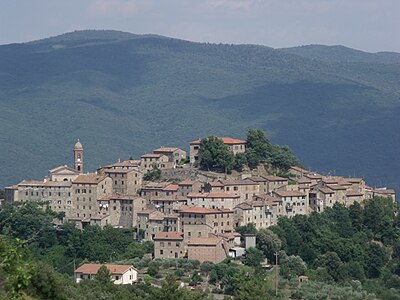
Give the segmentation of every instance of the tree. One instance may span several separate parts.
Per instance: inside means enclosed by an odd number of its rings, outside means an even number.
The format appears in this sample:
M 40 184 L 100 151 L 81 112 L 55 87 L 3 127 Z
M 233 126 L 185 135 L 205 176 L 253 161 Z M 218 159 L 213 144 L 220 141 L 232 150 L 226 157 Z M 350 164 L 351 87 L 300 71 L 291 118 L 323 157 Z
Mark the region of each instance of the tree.
M 367 249 L 365 265 L 366 272 L 368 277 L 371 278 L 376 278 L 380 276 L 381 270 L 386 264 L 388 262 L 389 258 L 388 251 L 387 253 L 386 249 L 375 243 L 370 243 Z
M 156 181 L 161 179 L 161 170 L 156 167 L 156 166 L 152 169 L 154 170 L 148 171 L 148 172 L 144 174 L 143 179 L 147 181 Z
M 199 275 L 197 271 L 196 271 L 192 274 L 189 285 L 193 286 L 198 284 L 202 282 L 203 280 L 201 276 Z
M 320 267 L 325 268 L 330 276 L 335 280 L 337 281 L 337 280 L 341 279 L 341 275 L 340 271 L 343 264 L 336 252 L 326 252 L 328 253 L 322 255 L 318 257 L 316 264 Z
M 259 230 L 256 237 L 257 243 L 257 248 L 260 249 L 269 260 L 273 260 L 274 258 L 274 254 L 280 250 L 281 248 L 281 241 L 277 235 L 275 233 L 268 229 L 263 229 Z
M 246 147 L 248 152 L 248 159 L 251 163 L 254 167 L 254 163 L 258 160 L 258 162 L 268 162 L 271 145 L 263 130 L 259 129 L 249 129 L 247 133 L 247 143 Z
M 95 282 L 99 284 L 97 285 L 100 287 L 109 287 L 112 282 L 112 275 L 109 269 L 104 265 L 102 265 L 99 269 L 94 278 Z
M 260 264 L 264 259 L 265 257 L 262 251 L 256 248 L 252 247 L 250 247 L 250 248 L 246 250 L 246 253 L 244 258 L 243 261 L 244 264 L 249 266 L 256 267 L 260 266 Z
M 222 140 L 214 136 L 210 136 L 201 140 L 200 151 L 200 156 L 201 158 L 200 163 L 200 167 L 204 169 L 211 170 L 216 170 L 225 172 L 229 172 L 233 169 L 234 163 L 234 157 L 233 153 L 229 150 L 228 146 L 224 144 Z
M 159 267 L 155 264 L 150 264 L 147 271 L 148 274 L 153 277 L 157 275 L 159 271 Z
M 283 277 L 288 279 L 295 278 L 300 275 L 304 275 L 307 268 L 306 264 L 302 259 L 301 257 L 292 255 L 290 256 L 286 256 L 280 255 L 280 273 Z
M 247 166 L 247 158 L 245 153 L 238 153 L 235 155 L 234 162 L 234 169 L 240 171 L 246 164 Z

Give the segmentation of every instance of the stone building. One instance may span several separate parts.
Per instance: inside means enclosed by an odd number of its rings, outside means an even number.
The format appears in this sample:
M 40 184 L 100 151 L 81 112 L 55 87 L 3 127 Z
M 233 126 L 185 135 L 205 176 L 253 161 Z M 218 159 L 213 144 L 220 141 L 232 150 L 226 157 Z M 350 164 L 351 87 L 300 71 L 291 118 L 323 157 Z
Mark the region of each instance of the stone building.
M 104 226 L 105 225 L 111 225 L 115 227 L 120 227 L 127 228 L 136 227 L 137 223 L 138 216 L 138 212 L 144 211 L 147 207 L 147 200 L 143 198 L 137 196 L 123 195 L 109 195 L 97 200 L 98 204 L 99 215 L 100 219 L 107 217 L 103 223 L 105 222 Z
M 227 246 L 224 242 L 223 238 L 213 237 L 202 237 L 198 238 L 191 238 L 188 244 L 187 250 L 188 254 L 188 259 L 193 260 L 197 260 L 201 263 L 207 261 L 211 262 L 215 264 L 219 263 L 225 259 L 229 254 L 229 250 Z
M 236 206 L 242 202 L 239 195 L 235 194 L 231 194 L 223 192 L 218 192 L 220 193 L 214 192 L 216 193 L 191 193 L 187 195 L 188 200 L 187 202 L 189 206 L 196 206 L 205 208 L 218 209 L 226 209 L 233 210 L 235 206 Z
M 188 240 L 193 237 L 207 237 L 211 233 L 223 233 L 232 232 L 234 228 L 234 224 L 233 211 L 224 209 L 213 209 L 198 207 L 189 206 L 181 209 L 178 213 L 180 217 L 181 226 L 181 230 L 183 230 L 185 240 Z
M 244 202 L 235 207 L 235 217 L 237 221 L 237 226 L 243 226 L 248 224 L 253 223 L 256 229 L 266 228 L 277 223 L 278 217 L 278 207 L 279 201 L 277 198 L 276 201 L 271 200 L 265 201 L 258 201 Z
M 179 164 L 182 160 L 186 160 L 186 151 L 183 150 L 179 148 L 173 147 L 163 147 L 153 150 L 153 153 L 156 154 L 164 155 L 168 157 L 169 162 L 173 162 L 175 166 Z
M 88 219 L 90 222 L 90 218 L 97 216 L 99 211 L 98 206 L 97 200 L 112 194 L 112 185 L 111 178 L 101 175 L 94 173 L 89 173 L 78 176 L 72 183 L 73 205 L 75 212 L 74 217 L 79 218 L 83 220 Z
M 183 233 L 179 232 L 160 232 L 155 234 L 153 239 L 154 243 L 154 258 L 162 258 L 160 259 L 169 258 L 180 258 L 184 257 L 186 253 L 185 248 Z
M 170 162 L 168 156 L 160 154 L 145 154 L 141 156 L 141 170 L 144 174 L 155 169 L 173 169 L 175 165 L 175 163 L 174 162 Z
M 298 214 L 305 215 L 308 213 L 309 208 L 309 204 L 306 200 L 306 196 L 304 193 L 297 191 L 276 191 L 272 194 L 280 200 L 277 207 L 278 211 L 278 215 L 286 216 L 291 217 Z
M 186 196 L 190 193 L 197 193 L 201 191 L 202 187 L 202 183 L 200 181 L 196 181 L 184 180 L 177 184 L 178 186 L 178 195 L 182 197 L 188 197 Z
M 107 169 L 103 171 L 104 175 L 111 178 L 112 188 L 112 194 L 131 195 L 137 195 L 142 185 L 143 173 L 137 170 L 133 169 L 124 169 L 118 168 L 116 169 Z

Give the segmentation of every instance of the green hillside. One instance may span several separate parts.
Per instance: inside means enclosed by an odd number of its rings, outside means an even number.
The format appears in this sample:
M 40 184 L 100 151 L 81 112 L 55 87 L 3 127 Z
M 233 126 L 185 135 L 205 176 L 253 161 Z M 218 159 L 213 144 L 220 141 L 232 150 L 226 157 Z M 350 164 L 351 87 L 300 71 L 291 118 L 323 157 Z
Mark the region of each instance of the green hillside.
M 269 133 L 272 142 L 289 145 L 305 165 L 315 170 L 345 175 L 365 176 L 372 185 L 385 185 L 400 187 L 398 152 L 400 141 L 396 134 L 400 129 L 399 113 L 400 109 L 400 66 L 396 58 L 369 60 L 363 58 L 365 53 L 350 50 L 352 60 L 336 58 L 343 53 L 331 48 L 314 48 L 312 52 L 268 48 L 263 46 L 196 43 L 152 35 L 137 35 L 113 31 L 80 31 L 29 43 L 0 46 L 0 147 L 0 186 L 15 183 L 24 178 L 41 178 L 51 167 L 72 162 L 72 149 L 75 139 L 79 137 L 84 145 L 86 168 L 92 169 L 120 158 L 136 157 L 159 146 L 178 146 L 187 148 L 188 141 L 211 134 L 244 138 L 248 128 L 261 127 Z

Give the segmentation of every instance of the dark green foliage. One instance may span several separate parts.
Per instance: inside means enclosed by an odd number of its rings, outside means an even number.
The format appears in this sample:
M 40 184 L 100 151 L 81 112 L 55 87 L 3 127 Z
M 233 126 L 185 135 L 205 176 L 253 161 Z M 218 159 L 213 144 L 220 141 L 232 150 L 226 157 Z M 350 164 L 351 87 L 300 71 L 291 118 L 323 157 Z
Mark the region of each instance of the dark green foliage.
M 174 145 L 187 148 L 187 141 L 213 133 L 222 136 L 244 137 L 246 129 L 262 126 L 269 134 L 274 143 L 287 144 L 312 168 L 326 171 L 335 170 L 339 174 L 364 174 L 373 185 L 383 182 L 390 187 L 399 183 L 397 151 L 400 147 L 398 139 L 392 139 L 392 132 L 399 132 L 398 81 L 400 71 L 395 60 L 357 59 L 360 53 L 350 55 L 329 49 L 340 62 L 315 59 L 320 51 L 313 50 L 311 59 L 262 46 L 195 43 L 156 36 L 141 36 L 112 31 L 82 31 L 30 43 L 0 46 L 0 105 L 1 151 L 3 174 L 0 178 L 1 187 L 19 182 L 23 178 L 42 178 L 49 168 L 70 162 L 71 151 L 69 147 L 77 137 L 81 137 L 85 150 L 85 165 L 91 170 L 121 158 L 135 157 L 173 141 Z M 338 159 L 338 150 L 347 152 Z M 355 114 L 362 116 L 354 122 Z M 365 54 L 374 57 L 382 54 Z M 53 124 L 51 131 L 46 124 Z M 389 139 L 393 144 L 387 146 Z
M 201 140 L 200 151 L 201 160 L 200 161 L 200 167 L 207 170 L 216 170 L 224 172 L 229 172 L 233 169 L 234 163 L 234 157 L 233 153 L 229 150 L 228 146 L 224 144 L 222 140 L 214 136 L 210 136 Z
M 143 179 L 147 181 L 156 181 L 161 179 L 161 170 L 156 167 L 153 170 L 149 171 L 148 172 L 144 174 Z
M 260 264 L 264 259 L 265 257 L 262 251 L 256 248 L 250 247 L 252 248 L 247 249 L 246 252 L 243 262 L 244 264 L 249 266 L 256 267 L 260 266 Z
M 100 286 L 104 287 L 105 289 L 110 287 L 111 283 L 112 285 L 112 280 L 111 273 L 108 268 L 104 265 L 100 267 L 94 278 L 95 282 Z
M 307 269 L 307 267 L 305 263 L 300 256 L 288 256 L 283 252 L 284 253 L 280 253 L 279 259 L 280 269 L 279 268 L 280 273 L 284 278 L 289 279 L 293 278 L 297 279 L 297 276 L 302 275 L 304 275 Z
M 281 248 L 282 243 L 281 242 L 280 238 L 272 231 L 268 229 L 263 229 L 259 230 L 256 237 L 257 247 L 257 248 L 261 250 L 267 258 L 271 261 L 275 261 L 275 256 L 274 254 L 278 252 Z

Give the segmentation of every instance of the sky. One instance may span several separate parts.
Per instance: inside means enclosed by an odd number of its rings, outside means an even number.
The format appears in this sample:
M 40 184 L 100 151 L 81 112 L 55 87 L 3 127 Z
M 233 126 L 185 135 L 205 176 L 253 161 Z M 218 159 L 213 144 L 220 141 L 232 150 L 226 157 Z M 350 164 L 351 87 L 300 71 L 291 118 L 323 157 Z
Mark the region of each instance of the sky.
M 114 29 L 138 34 L 151 33 L 193 41 L 204 42 L 244 44 L 258 44 L 278 48 L 313 44 L 342 45 L 370 52 L 385 51 L 393 51 L 400 52 L 400 0 L 0 0 L 0 44 L 31 41 L 76 30 L 91 29 Z

